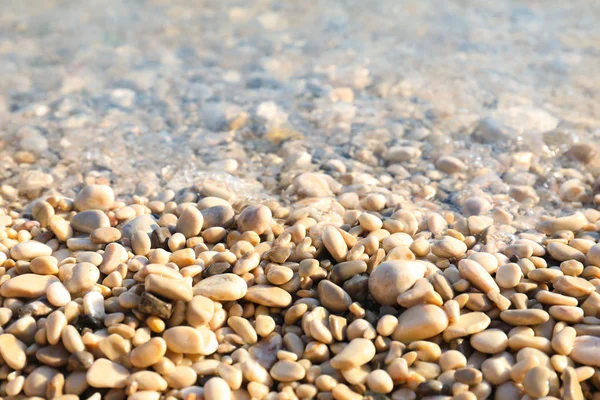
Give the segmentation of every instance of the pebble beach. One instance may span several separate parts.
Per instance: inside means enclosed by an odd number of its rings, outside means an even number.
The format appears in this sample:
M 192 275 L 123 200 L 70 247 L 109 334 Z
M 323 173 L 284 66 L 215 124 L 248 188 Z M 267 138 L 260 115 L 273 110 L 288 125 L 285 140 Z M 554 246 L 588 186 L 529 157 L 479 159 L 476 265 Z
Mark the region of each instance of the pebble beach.
M 387 1 L 243 2 L 235 1 L 30 1 L 0 3 L 0 399 L 261 400 L 485 400 L 600 400 L 600 42 L 599 5 L 591 3 L 537 2 Z

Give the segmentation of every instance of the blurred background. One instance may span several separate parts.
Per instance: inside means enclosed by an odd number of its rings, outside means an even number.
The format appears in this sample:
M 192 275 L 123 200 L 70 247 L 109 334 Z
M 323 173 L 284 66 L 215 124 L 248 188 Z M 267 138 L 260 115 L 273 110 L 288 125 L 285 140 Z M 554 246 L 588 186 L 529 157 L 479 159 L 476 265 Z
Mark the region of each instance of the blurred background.
M 417 143 L 427 158 L 450 151 L 477 166 L 494 166 L 494 153 L 504 149 L 533 150 L 541 156 L 554 157 L 576 142 L 595 140 L 600 134 L 600 2 L 590 1 L 381 1 L 235 1 L 109 0 L 87 1 L 28 0 L 0 2 L 0 132 L 4 156 L 0 160 L 2 182 L 19 187 L 25 174 L 29 185 L 18 189 L 28 194 L 54 185 L 66 191 L 87 177 L 110 180 L 122 193 L 143 192 L 159 186 L 178 188 L 201 179 L 216 179 L 256 197 L 274 193 L 289 166 L 309 169 L 334 158 L 353 159 L 350 169 L 365 170 L 377 167 L 379 158 L 389 145 Z M 33 153 L 34 163 L 22 154 L 14 161 L 15 152 Z

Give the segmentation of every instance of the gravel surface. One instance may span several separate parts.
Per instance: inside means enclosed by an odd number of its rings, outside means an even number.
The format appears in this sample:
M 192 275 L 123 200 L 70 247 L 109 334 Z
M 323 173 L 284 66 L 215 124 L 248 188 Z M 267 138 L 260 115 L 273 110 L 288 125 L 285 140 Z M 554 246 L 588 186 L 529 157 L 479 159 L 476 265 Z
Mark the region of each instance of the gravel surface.
M 600 7 L 597 3 L 417 1 L 339 2 L 128 1 L 104 0 L 93 2 L 59 1 L 1 2 L 0 13 L 0 397 L 147 399 L 378 399 L 594 399 L 600 394 L 600 211 L 600 101 Z

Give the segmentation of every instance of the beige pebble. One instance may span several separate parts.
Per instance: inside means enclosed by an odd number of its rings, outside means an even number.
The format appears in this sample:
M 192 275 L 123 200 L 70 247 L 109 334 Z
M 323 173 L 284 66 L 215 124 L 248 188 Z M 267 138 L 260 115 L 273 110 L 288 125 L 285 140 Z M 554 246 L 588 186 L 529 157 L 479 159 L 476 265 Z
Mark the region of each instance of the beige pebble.
M 45 294 L 48 288 L 51 284 L 60 281 L 54 276 L 50 275 L 22 274 L 9 279 L 0 286 L 0 295 L 6 298 L 14 298 L 18 297 L 31 298 L 39 297 Z
M 163 334 L 163 338 L 165 341 L 168 349 L 176 353 L 195 354 L 199 354 L 208 355 L 213 353 L 218 345 L 217 340 L 214 333 L 205 327 L 195 328 L 184 326 L 177 326 L 165 330 Z
M 213 317 L 214 313 L 214 304 L 212 300 L 207 297 L 200 295 L 196 295 L 187 303 L 186 312 L 186 320 L 188 324 L 194 327 L 202 326 L 208 324 Z
M 245 281 L 235 274 L 226 273 L 226 274 L 215 275 L 204 279 L 199 282 L 193 287 L 193 295 L 201 295 L 209 298 L 215 301 L 233 301 L 241 299 L 247 294 L 248 287 Z
M 279 287 L 266 285 L 256 285 L 249 287 L 244 298 L 246 300 L 261 305 L 269 307 L 288 307 L 292 301 L 292 296 L 287 292 Z
M 51 313 L 47 318 L 45 322 L 46 333 L 49 344 L 54 345 L 58 343 L 61 338 L 62 333 L 64 328 L 67 326 L 68 322 L 67 318 L 63 312 L 58 310 Z
M 401 314 L 398 319 L 398 325 L 392 336 L 393 339 L 406 343 L 411 341 L 427 339 L 432 337 L 444 331 L 448 325 L 448 319 L 446 314 L 443 309 L 437 306 L 429 304 L 417 305 L 408 309 Z
M 111 227 L 102 227 L 96 229 L 90 233 L 90 239 L 92 243 L 99 244 L 106 244 L 118 241 L 121 237 L 121 233 L 118 229 Z
M 202 229 L 203 224 L 204 220 L 202 213 L 196 207 L 190 206 L 185 209 L 181 214 L 178 219 L 175 229 L 177 232 L 181 233 L 187 238 L 198 236 Z
M 359 367 L 371 361 L 375 355 L 376 351 L 375 347 L 370 340 L 361 338 L 354 339 L 339 352 L 335 357 L 330 360 L 331 366 L 337 369 L 346 369 Z
M 441 156 L 436 162 L 436 167 L 441 171 L 449 174 L 453 174 L 457 173 L 462 172 L 466 169 L 466 165 L 459 159 L 455 157 L 451 156 Z
M 228 318 L 227 323 L 244 341 L 247 344 L 255 344 L 258 340 L 258 336 L 254 328 L 250 322 L 246 319 L 238 316 L 232 316 Z
M 164 376 L 165 380 L 166 380 L 169 387 L 176 389 L 180 389 L 191 386 L 195 383 L 197 379 L 197 375 L 195 371 L 189 366 L 180 365 L 176 366 L 172 372 Z
M 232 397 L 231 390 L 227 382 L 223 379 L 219 377 L 213 377 L 206 382 L 204 386 L 204 396 L 205 400 L 230 400 Z
M 337 262 L 341 262 L 345 261 L 348 252 L 348 248 L 346 243 L 342 235 L 338 230 L 338 229 L 332 226 L 327 226 L 323 232 L 322 240 L 324 245 L 327 250 L 331 255 Z
M 263 205 L 250 205 L 242 210 L 237 220 L 238 230 L 243 233 L 244 232 L 251 231 L 261 235 L 269 229 L 272 217 L 272 213 L 270 209 Z
M 134 367 L 142 368 L 146 368 L 155 364 L 162 359 L 165 354 L 167 349 L 167 345 L 164 339 L 159 337 L 154 337 L 132 350 L 129 356 L 129 360 Z
M 134 382 L 137 384 L 138 390 L 162 391 L 166 390 L 168 385 L 166 380 L 157 373 L 152 371 L 139 371 L 131 374 L 128 381 L 132 383 Z
M 14 370 L 22 370 L 27 363 L 27 356 L 25 351 L 27 346 L 10 333 L 0 334 L 0 354 L 7 365 Z
M 458 320 L 449 324 L 443 333 L 444 340 L 448 342 L 457 338 L 471 335 L 485 330 L 491 324 L 491 319 L 485 314 L 481 312 L 472 312 L 468 313 L 462 314 Z
M 382 394 L 389 393 L 393 390 L 394 384 L 389 374 L 385 370 L 380 369 L 370 372 L 367 378 L 367 384 L 370 390 Z
M 578 323 L 583 322 L 584 312 L 581 308 L 573 306 L 557 305 L 549 307 L 548 312 L 550 316 L 559 321 L 564 321 L 570 323 Z
M 75 294 L 85 292 L 91 289 L 96 284 L 100 277 L 100 270 L 94 265 L 87 262 L 83 262 L 75 265 L 72 270 L 72 276 L 64 282 L 66 288 L 71 294 Z
M 547 367 L 542 366 L 538 366 L 531 369 L 526 373 L 525 378 L 523 382 L 523 386 L 526 393 L 533 398 L 538 398 L 546 396 L 549 392 L 550 388 L 550 372 Z
M 276 362 L 270 370 L 270 374 L 272 378 L 278 381 L 283 382 L 292 382 L 299 381 L 303 379 L 306 373 L 305 369 L 298 363 L 293 361 L 284 360 Z
M 339 286 L 327 280 L 322 280 L 317 287 L 317 292 L 321 303 L 324 307 L 333 312 L 345 312 L 352 302 L 351 297 Z
M 37 241 L 30 240 L 23 242 L 17 244 L 10 249 L 10 256 L 15 260 L 31 260 L 37 257 L 48 256 L 52 255 L 52 248 L 44 244 Z
M 139 255 L 147 255 L 150 251 L 151 247 L 151 243 L 149 235 L 145 232 L 141 231 L 135 231 L 131 237 L 131 246 L 134 254 Z
M 505 322 L 515 326 L 528 325 L 537 325 L 545 322 L 549 320 L 549 315 L 546 311 L 537 309 L 525 309 L 523 310 L 505 310 L 500 313 L 500 318 Z
M 447 350 L 442 353 L 439 360 L 439 364 L 442 371 L 455 370 L 466 367 L 467 362 L 466 357 L 460 352 L 456 350 Z
M 145 287 L 148 292 L 159 295 L 165 298 L 175 301 L 190 301 L 193 297 L 193 290 L 190 282 L 186 279 L 173 279 L 154 274 L 149 274 L 145 280 Z
M 498 269 L 495 276 L 495 279 L 499 287 L 505 289 L 509 288 L 513 288 L 518 285 L 523 276 L 521 269 L 518 264 L 514 263 L 509 263 L 501 266 Z
M 51 256 L 41 256 L 43 257 L 38 257 L 32 260 L 29 267 L 31 272 L 35 274 L 42 275 L 54 275 L 58 273 L 58 263 L 57 259 Z
M 596 367 L 600 367 L 600 359 L 597 355 L 600 350 L 600 337 L 584 335 L 585 336 L 578 336 L 574 341 L 572 350 L 569 356 L 575 361 L 584 365 Z
M 578 250 L 570 246 L 560 242 L 552 242 L 548 244 L 547 249 L 548 253 L 556 260 L 559 261 L 576 260 L 581 262 L 585 262 L 585 255 Z
M 569 355 L 572 351 L 577 334 L 576 330 L 572 326 L 567 326 L 554 335 L 551 342 L 552 348 L 556 353 L 563 355 Z
M 123 388 L 127 385 L 127 381 L 129 376 L 129 371 L 122 365 L 104 358 L 101 358 L 94 361 L 87 371 L 86 376 L 87 383 L 92 387 L 97 388 Z
M 68 351 L 72 353 L 84 351 L 85 350 L 85 346 L 79 333 L 76 328 L 72 325 L 68 325 L 63 328 L 61 335 L 61 339 L 63 344 Z
M 564 295 L 575 297 L 581 297 L 586 296 L 594 292 L 595 288 L 593 284 L 589 282 L 582 278 L 570 276 L 559 276 L 552 281 L 554 288 L 559 292 Z
M 470 342 L 473 348 L 481 353 L 490 354 L 496 354 L 504 351 L 508 345 L 508 338 L 505 332 L 498 329 L 489 329 L 476 333 L 470 338 Z
M 111 187 L 104 185 L 89 185 L 80 190 L 75 198 L 73 203 L 76 209 L 80 211 L 95 209 L 105 211 L 111 207 L 115 198 L 114 193 Z
M 77 213 L 70 221 L 73 230 L 77 232 L 87 233 L 88 234 L 99 228 L 103 228 L 110 227 L 110 221 L 107 215 L 103 211 L 97 210 L 88 210 Z
M 40 366 L 31 371 L 25 380 L 23 388 L 23 392 L 30 397 L 37 396 L 42 398 L 46 398 L 47 389 L 49 384 L 52 379 L 58 372 L 56 369 L 45 366 Z
M 371 272 L 368 282 L 369 287 L 369 291 L 378 303 L 382 305 L 396 305 L 398 296 L 399 295 L 412 287 L 418 279 L 423 278 L 427 269 L 424 264 L 417 261 L 395 260 L 385 262 L 381 264 Z
M 467 251 L 467 245 L 462 241 L 450 236 L 444 236 L 441 240 L 435 241 L 431 247 L 432 253 L 438 257 L 443 258 L 451 258 L 459 256 L 463 254 Z
M 494 292 L 499 292 L 499 288 L 497 284 L 488 272 L 478 263 L 470 259 L 463 259 L 459 261 L 458 266 L 459 271 L 462 277 L 466 279 L 473 285 L 485 293 Z

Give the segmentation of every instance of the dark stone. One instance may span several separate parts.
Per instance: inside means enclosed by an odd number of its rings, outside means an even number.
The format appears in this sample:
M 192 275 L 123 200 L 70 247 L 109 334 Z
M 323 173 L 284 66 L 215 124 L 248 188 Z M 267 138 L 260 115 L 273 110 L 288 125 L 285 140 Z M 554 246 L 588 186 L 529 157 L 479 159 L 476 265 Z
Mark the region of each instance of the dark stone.
M 171 236 L 171 233 L 167 227 L 160 227 L 153 230 L 151 234 L 151 247 L 154 249 L 163 248 L 161 249 L 169 250 L 168 245 L 168 241 Z
M 79 315 L 73 324 L 80 333 L 82 332 L 84 328 L 88 328 L 94 331 L 100 330 L 104 328 L 104 325 L 101 320 L 85 314 L 81 314 L 83 315 Z
M 143 292 L 140 298 L 140 301 L 138 307 L 138 311 L 147 314 L 154 315 L 160 318 L 167 319 L 171 316 L 173 309 L 173 304 L 169 302 L 165 301 L 158 297 L 148 292 Z
M 367 266 L 366 262 L 358 260 L 360 261 L 350 261 L 342 262 L 337 264 L 333 267 L 329 278 L 333 283 L 340 284 L 351 278 L 352 278 L 367 271 Z
M 86 370 L 91 366 L 94 361 L 94 356 L 90 352 L 84 351 L 77 351 L 70 356 L 68 361 L 68 365 L 71 370 Z
M 435 380 L 431 380 L 420 383 L 417 388 L 416 391 L 417 396 L 421 397 L 442 395 L 446 391 L 444 386 L 442 382 Z
M 208 278 L 208 277 L 216 275 L 230 272 L 232 270 L 232 266 L 229 263 L 225 262 L 217 262 L 219 263 L 214 263 L 209 266 L 209 267 L 202 271 L 202 274 L 203 278 Z
M 231 207 L 222 205 L 218 205 L 216 206 L 210 207 L 200 211 L 203 216 L 203 230 L 214 227 L 222 227 L 227 229 L 232 225 L 234 221 L 235 213 Z
M 17 315 L 18 313 L 19 318 L 26 316 L 39 317 L 45 316 L 51 313 L 54 309 L 46 300 L 44 297 L 43 299 L 35 300 L 18 308 Z
M 361 275 L 356 275 L 343 283 L 343 288 L 351 297 L 355 301 L 363 303 L 366 301 L 369 293 L 368 288 L 368 277 Z

